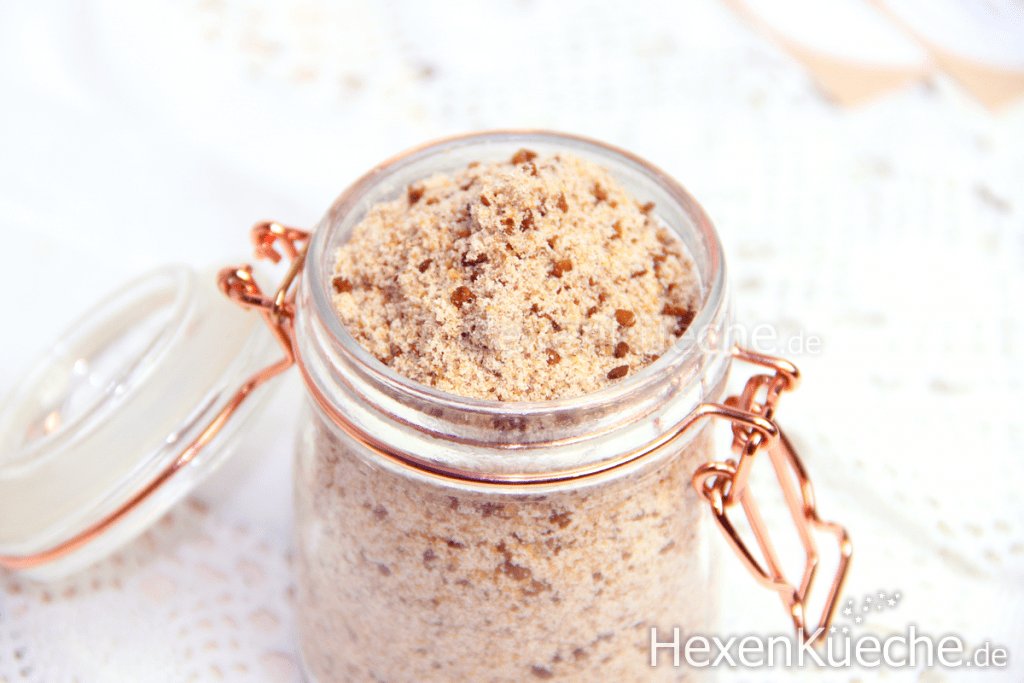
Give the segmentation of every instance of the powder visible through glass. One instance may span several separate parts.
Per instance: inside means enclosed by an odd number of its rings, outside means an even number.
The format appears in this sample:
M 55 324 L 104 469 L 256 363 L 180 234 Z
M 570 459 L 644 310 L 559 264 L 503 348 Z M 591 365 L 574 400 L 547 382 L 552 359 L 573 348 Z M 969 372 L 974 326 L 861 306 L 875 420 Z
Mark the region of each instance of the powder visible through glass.
M 474 164 L 451 175 L 439 174 L 409 186 L 401 198 L 373 206 L 339 250 L 333 284 L 335 305 L 351 334 L 381 361 L 408 378 L 460 396 L 503 401 L 540 401 L 575 396 L 598 390 L 649 365 L 681 336 L 693 319 L 701 294 L 695 265 L 678 238 L 650 216 L 652 205 L 640 206 L 604 168 L 567 154 L 541 158 L 523 149 L 507 163 Z
M 602 477 L 550 485 L 481 487 L 387 464 L 310 401 L 298 448 L 295 475 L 297 613 L 304 666 L 310 681 L 416 683 L 561 681 L 565 683 L 643 683 L 692 681 L 700 672 L 673 666 L 667 656 L 657 668 L 650 665 L 651 628 L 667 639 L 676 627 L 684 633 L 710 633 L 716 612 L 716 572 L 708 508 L 690 485 L 693 471 L 714 457 L 710 428 Z M 379 360 L 410 379 L 462 396 L 505 401 L 540 401 L 582 395 L 624 380 L 653 362 L 684 334 L 701 302 L 697 268 L 680 240 L 598 165 L 564 154 L 541 158 L 523 149 L 507 163 L 475 164 L 449 175 L 435 175 L 407 187 L 399 198 L 372 206 L 339 251 L 332 283 L 334 304 L 352 335 Z M 446 442 L 432 429 L 408 429 L 400 446 L 417 455 Z M 516 422 L 527 442 L 538 445 L 537 459 L 556 451 L 540 422 Z M 630 435 L 648 434 L 647 419 L 619 423 L 609 417 L 604 426 L 632 449 Z M 586 440 L 594 422 L 569 410 L 560 414 L 559 428 Z M 439 405 L 425 408 L 431 427 L 462 424 Z M 506 420 L 498 420 L 489 434 L 496 444 L 509 436 Z M 647 394 L 620 401 L 624 409 Z M 481 448 L 481 457 L 496 457 L 493 449 Z

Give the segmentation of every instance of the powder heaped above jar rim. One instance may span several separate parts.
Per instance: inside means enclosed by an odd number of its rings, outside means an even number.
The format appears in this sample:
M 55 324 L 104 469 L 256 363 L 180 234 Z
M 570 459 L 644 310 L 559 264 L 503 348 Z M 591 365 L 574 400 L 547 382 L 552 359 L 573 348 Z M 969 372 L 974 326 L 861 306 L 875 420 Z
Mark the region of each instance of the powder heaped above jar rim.
M 651 364 L 684 333 L 700 301 L 699 274 L 680 240 L 651 216 L 651 205 L 641 206 L 608 172 L 595 164 L 564 153 L 542 158 L 522 149 L 509 162 L 470 166 L 450 175 L 438 174 L 410 185 L 401 197 L 373 205 L 338 252 L 333 286 L 334 303 L 350 333 L 379 360 L 406 377 L 447 392 L 485 400 L 536 401 L 570 397 L 596 391 Z

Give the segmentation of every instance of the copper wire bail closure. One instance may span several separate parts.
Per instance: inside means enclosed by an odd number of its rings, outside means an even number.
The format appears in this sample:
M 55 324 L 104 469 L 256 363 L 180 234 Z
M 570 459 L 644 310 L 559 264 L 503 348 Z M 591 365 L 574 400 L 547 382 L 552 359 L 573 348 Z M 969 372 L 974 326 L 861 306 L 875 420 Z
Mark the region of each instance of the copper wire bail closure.
M 845 528 L 835 523 L 822 521 L 818 515 L 811 482 L 791 443 L 773 420 L 777 402 L 782 393 L 796 388 L 801 380 L 797 368 L 785 360 L 735 347 L 731 351 L 735 359 L 775 370 L 774 375 L 758 374 L 749 379 L 741 395 L 727 398 L 722 408 L 733 408 L 733 415 L 717 414 L 731 421 L 734 438 L 733 449 L 740 459 L 707 463 L 698 468 L 693 476 L 693 487 L 711 506 L 716 522 L 729 544 L 756 580 L 765 587 L 778 593 L 799 635 L 806 641 L 821 642 L 828 632 L 853 553 L 853 547 Z M 767 451 L 806 554 L 804 573 L 798 587 L 787 581 L 782 572 L 778 556 L 752 493 L 747 484 L 755 456 L 763 450 Z M 814 530 L 831 534 L 837 539 L 839 561 L 817 627 L 808 630 L 805 608 L 819 562 L 817 545 L 812 534 Z M 740 502 L 768 569 L 763 568 L 747 547 L 728 517 L 727 510 Z M 764 402 L 757 403 L 757 396 L 762 388 L 766 390 Z
M 710 504 L 716 522 L 731 547 L 760 585 L 779 593 L 797 631 L 805 641 L 821 641 L 828 630 L 852 555 L 852 546 L 844 527 L 819 519 L 811 483 L 793 447 L 773 420 L 780 394 L 796 388 L 800 380 L 798 369 L 787 361 L 736 347 L 732 349 L 733 358 L 773 370 L 774 375 L 758 374 L 748 380 L 742 395 L 730 397 L 723 404 L 703 403 L 657 441 L 629 453 L 602 468 L 581 470 L 546 478 L 501 479 L 470 471 L 456 470 L 432 471 L 421 462 L 385 446 L 347 422 L 338 410 L 327 411 L 347 434 L 381 457 L 441 477 L 472 481 L 486 487 L 522 486 L 583 479 L 626 465 L 671 444 L 705 418 L 718 417 L 730 421 L 734 435 L 733 448 L 740 459 L 706 463 L 697 469 L 691 481 L 699 495 Z M 292 263 L 273 297 L 265 296 L 255 281 L 250 265 L 222 269 L 217 277 L 220 290 L 244 309 L 256 308 L 285 354 L 282 359 L 251 377 L 197 439 L 182 454 L 141 491 L 101 521 L 51 550 L 25 556 L 0 556 L 0 566 L 10 569 L 24 569 L 57 559 L 91 541 L 146 500 L 212 440 L 239 406 L 257 387 L 291 367 L 296 361 L 293 342 L 294 284 L 304 264 L 311 232 L 273 222 L 260 222 L 251 231 L 256 257 L 279 263 L 282 257 L 275 247 L 280 246 Z M 799 587 L 787 582 L 765 524 L 747 484 L 755 456 L 763 450 L 768 453 L 806 553 L 805 569 Z M 816 630 L 807 633 L 805 607 L 820 559 L 812 530 L 830 533 L 837 538 L 840 559 Z M 732 524 L 726 512 L 738 502 L 742 507 L 768 568 L 762 568 Z M 756 401 L 763 388 L 765 396 L 763 402 Z M 322 405 L 324 397 L 314 396 Z

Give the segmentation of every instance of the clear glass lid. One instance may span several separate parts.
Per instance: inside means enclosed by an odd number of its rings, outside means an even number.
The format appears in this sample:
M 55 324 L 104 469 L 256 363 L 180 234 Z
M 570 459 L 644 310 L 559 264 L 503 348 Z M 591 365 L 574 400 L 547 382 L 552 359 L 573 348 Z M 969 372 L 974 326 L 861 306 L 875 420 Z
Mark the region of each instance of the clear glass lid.
M 245 313 L 217 291 L 215 272 L 199 273 L 181 265 L 153 270 L 111 294 L 61 334 L 0 407 L 0 565 L 38 579 L 53 579 L 88 566 L 140 533 L 222 462 L 251 417 L 270 393 L 264 388 L 239 407 L 232 419 L 182 467 L 175 466 L 252 374 L 281 353 L 258 316 Z

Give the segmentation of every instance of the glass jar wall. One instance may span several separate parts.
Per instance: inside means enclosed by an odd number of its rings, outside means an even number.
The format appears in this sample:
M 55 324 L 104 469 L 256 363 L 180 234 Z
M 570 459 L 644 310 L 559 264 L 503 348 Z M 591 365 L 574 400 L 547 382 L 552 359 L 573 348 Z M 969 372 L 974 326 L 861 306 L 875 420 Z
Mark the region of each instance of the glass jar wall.
M 689 483 L 696 467 L 714 458 L 709 428 L 694 429 L 667 445 L 658 446 L 700 402 L 720 400 L 729 366 L 729 307 L 720 245 L 704 212 L 673 180 L 643 161 L 599 143 L 551 133 L 490 133 L 437 142 L 386 163 L 363 178 L 339 198 L 313 234 L 296 300 L 295 351 L 310 396 L 298 437 L 295 476 L 300 642 L 306 673 L 312 681 L 519 681 L 531 679 L 645 681 L 676 680 L 687 673 L 665 660 L 656 668 L 649 663 L 652 627 L 666 640 L 676 626 L 684 633 L 708 632 L 715 617 L 714 557 L 708 509 Z M 503 403 L 461 398 L 406 380 L 377 361 L 347 333 L 333 307 L 328 288 L 336 250 L 371 205 L 394 197 L 415 180 L 478 162 L 506 160 L 524 146 L 542 155 L 566 151 L 604 166 L 641 202 L 654 201 L 656 218 L 679 235 L 699 268 L 703 303 L 686 335 L 651 366 L 611 387 L 575 398 L 533 403 Z

